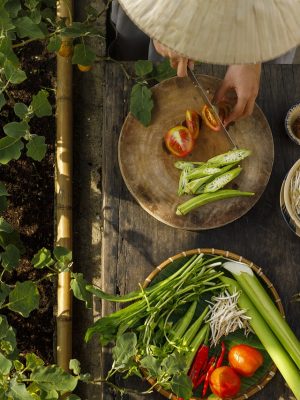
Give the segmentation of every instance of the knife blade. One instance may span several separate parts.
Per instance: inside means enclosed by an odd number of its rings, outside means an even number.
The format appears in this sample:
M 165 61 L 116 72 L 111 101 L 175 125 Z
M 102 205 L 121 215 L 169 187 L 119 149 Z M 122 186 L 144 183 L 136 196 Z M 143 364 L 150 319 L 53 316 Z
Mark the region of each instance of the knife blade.
M 192 82 L 199 92 L 205 104 L 209 106 L 214 112 L 214 116 L 219 123 L 222 129 L 225 133 L 234 149 L 237 149 L 238 147 L 232 138 L 232 137 L 224 125 L 218 114 L 215 110 L 215 108 L 208 97 L 204 89 L 192 70 L 188 67 L 188 75 Z

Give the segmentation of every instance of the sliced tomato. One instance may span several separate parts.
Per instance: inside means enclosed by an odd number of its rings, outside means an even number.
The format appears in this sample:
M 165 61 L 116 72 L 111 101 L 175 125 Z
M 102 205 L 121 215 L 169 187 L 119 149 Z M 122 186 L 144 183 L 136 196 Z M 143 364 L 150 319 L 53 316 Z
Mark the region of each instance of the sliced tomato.
M 202 107 L 201 115 L 203 120 L 207 126 L 209 128 L 214 131 L 219 131 L 221 127 L 215 116 L 215 111 L 206 105 L 204 105 L 203 109 Z
M 167 149 L 174 155 L 178 157 L 184 157 L 189 154 L 193 150 L 194 144 L 194 140 L 190 131 L 186 127 L 182 126 L 176 126 L 169 130 L 166 134 L 164 138 Z
M 200 130 L 200 115 L 194 110 L 187 110 L 186 113 L 186 125 L 187 127 L 190 131 L 193 137 L 193 139 L 196 139 L 198 137 Z

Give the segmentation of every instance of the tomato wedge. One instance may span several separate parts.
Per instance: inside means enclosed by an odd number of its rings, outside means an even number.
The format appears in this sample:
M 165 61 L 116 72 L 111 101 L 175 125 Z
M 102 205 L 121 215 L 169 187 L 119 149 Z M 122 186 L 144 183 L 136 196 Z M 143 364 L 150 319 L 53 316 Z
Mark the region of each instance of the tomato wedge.
M 170 153 L 178 157 L 184 157 L 189 154 L 190 154 L 194 147 L 194 140 L 191 133 L 187 127 L 181 126 L 175 126 L 167 132 L 164 138 L 166 146 Z
M 194 110 L 187 110 L 186 113 L 186 123 L 187 127 L 190 131 L 192 135 L 193 139 L 195 139 L 198 137 L 200 130 L 200 115 Z
M 203 106 L 201 113 L 202 118 L 207 126 L 209 128 L 214 131 L 219 131 L 221 127 L 215 116 L 215 111 L 206 105 Z

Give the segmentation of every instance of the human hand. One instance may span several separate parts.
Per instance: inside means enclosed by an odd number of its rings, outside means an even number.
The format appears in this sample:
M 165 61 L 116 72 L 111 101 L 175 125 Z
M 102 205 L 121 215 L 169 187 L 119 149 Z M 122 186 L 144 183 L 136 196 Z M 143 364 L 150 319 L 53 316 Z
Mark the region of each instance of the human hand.
M 182 56 L 177 53 L 173 51 L 156 40 L 153 40 L 153 44 L 157 52 L 164 57 L 166 57 L 170 59 L 170 63 L 172 67 L 172 68 L 177 69 L 177 76 L 182 77 L 188 76 L 187 75 L 187 67 L 191 68 L 192 70 L 194 67 L 194 61 Z
M 229 90 L 234 89 L 237 96 L 237 101 L 232 111 L 224 120 L 224 125 L 227 125 L 231 122 L 243 118 L 252 114 L 254 108 L 255 100 L 258 94 L 261 69 L 261 64 L 244 64 L 242 65 L 230 65 L 228 68 L 223 81 L 220 87 L 215 94 L 213 101 L 216 104 L 222 101 L 226 101 L 226 95 Z

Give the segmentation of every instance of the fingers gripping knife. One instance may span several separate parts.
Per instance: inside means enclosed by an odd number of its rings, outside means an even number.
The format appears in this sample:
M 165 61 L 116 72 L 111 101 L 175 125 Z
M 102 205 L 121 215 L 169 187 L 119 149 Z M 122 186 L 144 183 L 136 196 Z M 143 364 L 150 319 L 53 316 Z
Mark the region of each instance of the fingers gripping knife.
M 225 133 L 234 149 L 237 149 L 238 147 L 233 140 L 230 134 L 224 125 L 218 114 L 215 110 L 215 108 L 209 99 L 199 80 L 198 80 L 193 71 L 189 68 L 188 69 L 188 75 L 192 82 L 199 92 L 204 102 L 210 109 L 214 111 L 214 116 L 220 125 L 223 132 Z

